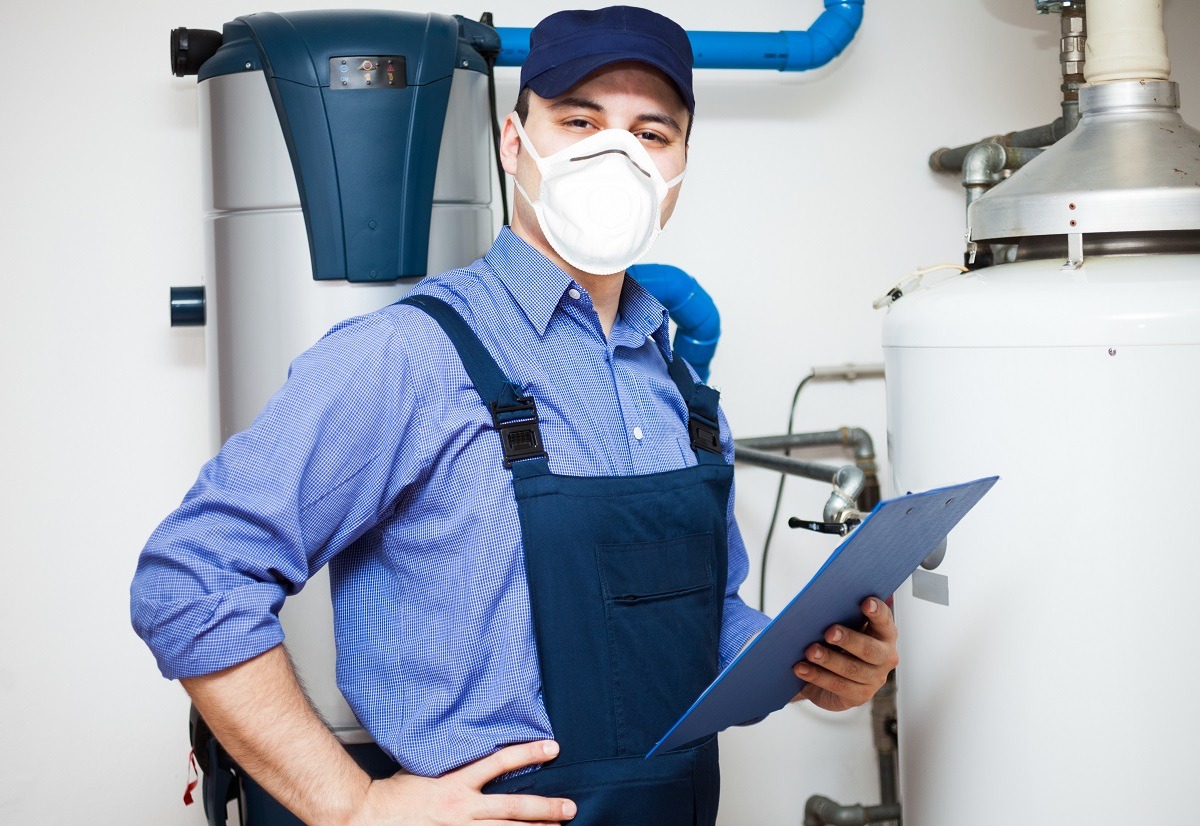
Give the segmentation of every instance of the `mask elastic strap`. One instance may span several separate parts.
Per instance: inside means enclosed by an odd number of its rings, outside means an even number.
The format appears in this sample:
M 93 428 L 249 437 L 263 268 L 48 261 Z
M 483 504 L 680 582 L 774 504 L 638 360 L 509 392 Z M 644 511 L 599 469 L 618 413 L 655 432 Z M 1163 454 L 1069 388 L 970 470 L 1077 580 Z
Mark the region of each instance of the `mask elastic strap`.
M 531 206 L 535 206 L 534 202 L 527 193 L 523 186 L 513 177 L 515 188 Z
M 684 179 L 686 175 L 686 167 L 679 175 L 664 184 L 668 190 L 674 187 Z
M 522 143 L 540 167 L 543 158 L 537 151 L 523 128 L 519 117 L 514 113 L 511 117 L 515 129 Z

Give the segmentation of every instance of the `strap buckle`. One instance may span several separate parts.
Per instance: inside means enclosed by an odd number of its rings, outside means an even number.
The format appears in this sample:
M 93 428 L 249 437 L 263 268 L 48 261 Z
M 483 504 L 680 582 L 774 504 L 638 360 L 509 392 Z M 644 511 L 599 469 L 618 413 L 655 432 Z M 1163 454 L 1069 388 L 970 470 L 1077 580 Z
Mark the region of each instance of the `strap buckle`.
M 719 423 L 699 416 L 693 411 L 689 418 L 689 433 L 693 450 L 702 450 L 719 455 L 723 455 L 720 440 Z
M 492 415 L 493 423 L 500 435 L 505 467 L 511 469 L 513 462 L 520 460 L 534 458 L 548 458 L 542 443 L 536 404 L 532 397 L 518 396 L 515 404 L 505 404 L 495 401 L 489 404 Z

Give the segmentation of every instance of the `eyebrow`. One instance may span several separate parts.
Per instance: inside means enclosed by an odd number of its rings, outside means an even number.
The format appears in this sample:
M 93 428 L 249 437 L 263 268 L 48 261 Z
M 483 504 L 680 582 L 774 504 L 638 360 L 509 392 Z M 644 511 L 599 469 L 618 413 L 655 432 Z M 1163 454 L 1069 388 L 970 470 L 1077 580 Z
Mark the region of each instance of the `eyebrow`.
M 683 130 L 677 120 L 668 115 L 660 113 L 648 113 L 640 115 L 638 120 L 661 124 L 673 130 L 677 133 L 682 134 Z
M 605 111 L 603 106 L 593 100 L 586 98 L 569 96 L 559 98 L 550 103 L 548 108 L 557 109 L 582 108 L 601 113 Z
M 556 110 L 577 108 L 602 113 L 606 111 L 603 106 L 594 100 L 587 98 L 571 96 L 558 98 L 549 104 L 549 108 Z M 639 115 L 636 120 L 640 122 L 646 122 L 657 123 L 667 127 L 679 134 L 683 134 L 683 129 L 676 119 L 664 113 L 651 112 Z

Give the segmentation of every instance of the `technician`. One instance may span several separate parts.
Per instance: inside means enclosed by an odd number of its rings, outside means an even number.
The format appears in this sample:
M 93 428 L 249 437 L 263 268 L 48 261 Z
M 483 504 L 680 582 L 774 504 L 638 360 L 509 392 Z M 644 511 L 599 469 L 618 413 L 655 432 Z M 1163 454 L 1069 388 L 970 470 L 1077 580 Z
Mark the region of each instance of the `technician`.
M 648 761 L 642 756 L 767 620 L 736 595 L 749 563 L 733 514 L 732 439 L 716 398 L 669 349 L 667 311 L 624 271 L 644 254 L 672 213 L 685 171 L 694 105 L 690 40 L 678 24 L 644 9 L 556 12 L 533 29 L 516 111 L 503 125 L 501 161 L 518 188 L 513 219 L 484 257 L 468 267 L 423 280 L 402 303 L 339 324 L 294 363 L 287 381 L 248 430 L 231 437 L 142 552 L 132 589 L 132 620 L 168 678 L 179 678 L 221 743 L 251 777 L 305 822 L 321 824 L 450 823 L 712 824 L 716 817 L 719 782 L 716 738 Z M 363 725 L 398 766 L 395 776 L 371 780 L 309 707 L 285 652 L 277 614 L 284 600 L 327 562 L 331 573 L 340 688 Z M 887 605 L 868 599 L 863 630 L 834 626 L 795 669 L 808 684 L 799 697 L 831 710 L 868 701 L 897 662 L 894 625 Z

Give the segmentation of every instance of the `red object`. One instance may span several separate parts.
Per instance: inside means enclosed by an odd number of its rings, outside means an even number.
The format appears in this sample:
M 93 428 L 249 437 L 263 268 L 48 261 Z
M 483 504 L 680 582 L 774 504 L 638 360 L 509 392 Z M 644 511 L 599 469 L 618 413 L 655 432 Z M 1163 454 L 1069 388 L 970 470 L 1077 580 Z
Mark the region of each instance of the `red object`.
M 189 750 L 187 775 L 189 779 L 183 795 L 183 802 L 186 807 L 194 803 L 193 793 L 199 781 L 198 767 L 194 755 L 194 750 Z

